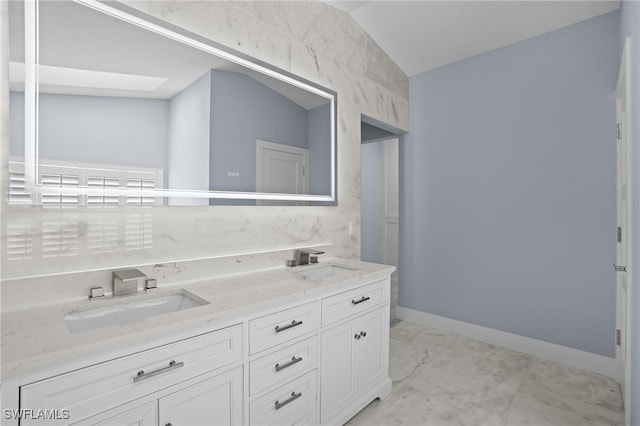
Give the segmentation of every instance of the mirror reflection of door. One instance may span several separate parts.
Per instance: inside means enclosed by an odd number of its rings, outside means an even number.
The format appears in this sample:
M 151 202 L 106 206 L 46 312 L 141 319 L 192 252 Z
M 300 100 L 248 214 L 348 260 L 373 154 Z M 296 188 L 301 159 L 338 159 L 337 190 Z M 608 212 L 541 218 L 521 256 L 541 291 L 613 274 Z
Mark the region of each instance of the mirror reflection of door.
M 268 193 L 297 194 L 306 194 L 308 185 L 308 162 L 309 150 L 302 148 L 281 144 L 258 140 L 256 144 L 256 186 L 257 192 Z M 270 205 L 278 204 L 278 202 L 269 202 Z

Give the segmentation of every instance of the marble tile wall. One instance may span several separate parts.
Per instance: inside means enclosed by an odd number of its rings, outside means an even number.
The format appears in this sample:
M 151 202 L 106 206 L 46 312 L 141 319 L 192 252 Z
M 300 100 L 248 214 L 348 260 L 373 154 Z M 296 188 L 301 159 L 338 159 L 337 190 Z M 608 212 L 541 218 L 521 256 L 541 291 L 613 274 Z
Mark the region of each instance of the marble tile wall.
M 339 205 L 335 207 L 268 207 L 242 206 L 133 208 L 101 210 L 57 210 L 37 208 L 8 208 L 2 196 L 2 262 L 0 275 L 5 281 L 24 277 L 127 266 L 229 256 L 317 245 L 332 244 L 333 255 L 349 258 L 360 258 L 360 234 L 348 235 L 348 221 L 355 221 L 359 231 L 360 215 L 360 115 L 364 114 L 401 129 L 409 129 L 408 78 L 348 14 L 316 1 L 126 1 L 128 5 L 209 38 L 224 45 L 338 92 L 338 183 Z M 7 72 L 6 2 L 2 2 L 1 85 L 1 147 L 2 181 L 5 186 L 8 144 L 7 125 Z M 106 226 L 125 228 L 131 223 L 139 223 L 141 231 L 129 238 L 121 233 L 115 241 L 95 241 L 93 230 Z M 8 251 L 8 241 L 23 241 L 24 252 Z M 43 242 L 58 238 L 61 244 L 52 250 L 42 250 Z M 29 280 L 20 280 L 22 286 L 28 286 Z

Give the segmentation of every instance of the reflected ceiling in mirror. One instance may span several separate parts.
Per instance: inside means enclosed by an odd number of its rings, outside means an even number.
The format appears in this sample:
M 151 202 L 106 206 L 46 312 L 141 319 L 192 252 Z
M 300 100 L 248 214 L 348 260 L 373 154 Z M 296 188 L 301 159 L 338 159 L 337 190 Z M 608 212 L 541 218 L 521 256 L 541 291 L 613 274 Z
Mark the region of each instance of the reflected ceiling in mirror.
M 12 201 L 30 204 L 281 204 L 299 204 L 335 201 L 335 93 L 216 47 L 211 42 L 133 15 L 124 5 L 114 8 L 107 4 L 66 1 L 37 1 L 38 32 L 36 52 L 25 49 L 36 34 L 28 31 L 32 9 L 17 1 L 10 3 L 10 170 L 17 183 L 22 172 L 25 189 L 15 184 Z M 28 195 L 29 183 L 34 182 L 36 191 Z M 37 69 L 37 79 L 29 78 L 31 69 Z

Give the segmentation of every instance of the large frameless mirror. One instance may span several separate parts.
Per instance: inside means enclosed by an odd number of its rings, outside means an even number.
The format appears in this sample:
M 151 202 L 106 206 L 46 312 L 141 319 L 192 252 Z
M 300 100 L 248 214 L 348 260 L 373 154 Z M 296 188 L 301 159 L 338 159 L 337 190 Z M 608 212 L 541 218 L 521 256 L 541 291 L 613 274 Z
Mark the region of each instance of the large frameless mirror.
M 336 96 L 334 92 L 220 48 L 212 42 L 133 11 L 126 6 L 98 1 L 9 1 L 10 43 L 10 204 L 95 205 L 315 204 L 336 202 Z

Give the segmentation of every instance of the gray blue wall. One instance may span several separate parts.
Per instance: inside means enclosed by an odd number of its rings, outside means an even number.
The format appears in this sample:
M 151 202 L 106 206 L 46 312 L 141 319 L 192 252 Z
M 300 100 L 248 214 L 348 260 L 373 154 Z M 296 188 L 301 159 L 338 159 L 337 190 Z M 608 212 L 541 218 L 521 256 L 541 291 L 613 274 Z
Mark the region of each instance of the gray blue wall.
M 165 100 L 41 94 L 39 100 L 39 157 L 48 159 L 118 165 L 159 168 L 165 169 L 167 165 L 168 125 L 169 121 L 169 101 Z M 10 92 L 10 156 L 24 156 L 24 94 L 19 92 Z
M 256 139 L 307 148 L 307 111 L 301 107 L 269 88 L 243 74 L 214 70 L 211 74 L 211 137 L 210 160 L 210 189 L 215 190 L 240 191 L 255 191 L 256 179 Z M 227 171 L 240 172 L 240 177 L 227 177 Z
M 210 144 L 210 107 L 211 103 L 210 72 L 207 73 L 176 95 L 170 101 L 170 109 L 167 180 L 169 189 L 198 190 L 208 191 L 210 170 L 209 166 Z M 169 200 L 169 204 L 209 205 L 209 199 L 189 199 L 173 198 Z
M 311 194 L 320 194 L 325 195 L 330 194 L 331 184 L 330 176 L 331 164 L 331 128 L 330 124 L 331 104 L 326 104 L 307 111 L 307 127 L 309 158 L 309 183 L 308 192 Z
M 401 147 L 400 289 L 399 304 L 406 307 L 607 356 L 614 357 L 615 299 L 614 255 L 615 205 L 615 146 L 612 139 L 612 125 L 615 121 L 614 90 L 618 66 L 618 12 L 614 12 L 410 78 L 411 132 Z
M 361 141 L 366 142 L 366 141 L 377 140 L 387 138 L 395 137 L 395 135 L 385 130 L 362 121 L 361 124 Z
M 621 52 L 626 37 L 631 37 L 631 59 L 632 97 L 631 101 L 632 121 L 631 125 L 632 137 L 632 156 L 633 172 L 632 186 L 633 190 L 632 201 L 632 214 L 631 223 L 633 232 L 632 249 L 632 255 L 636 266 L 640 265 L 640 132 L 640 2 L 634 1 L 622 1 L 620 12 L 620 37 L 619 44 Z M 631 389 L 630 396 L 631 406 L 626 408 L 630 411 L 632 425 L 640 425 L 640 275 L 640 271 L 635 270 L 632 276 L 632 316 L 631 333 L 634 338 L 631 349 Z

